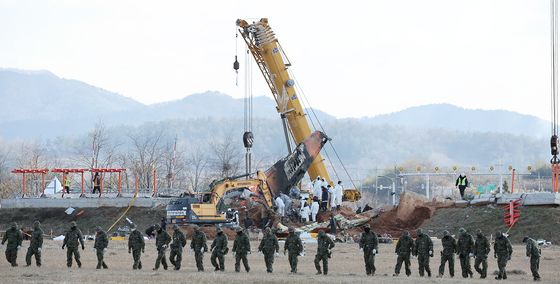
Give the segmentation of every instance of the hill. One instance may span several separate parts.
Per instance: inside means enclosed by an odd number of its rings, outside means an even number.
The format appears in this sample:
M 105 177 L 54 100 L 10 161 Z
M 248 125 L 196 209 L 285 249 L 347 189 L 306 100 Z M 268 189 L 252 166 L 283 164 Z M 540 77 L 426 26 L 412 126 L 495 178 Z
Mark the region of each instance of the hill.
M 363 121 L 372 125 L 399 125 L 421 129 L 442 129 L 463 131 L 492 132 L 507 133 L 535 137 L 546 137 L 550 135 L 550 122 L 538 118 L 534 116 L 521 114 L 504 110 L 493 110 L 467 109 L 448 104 L 430 104 L 421 106 L 413 107 L 397 112 L 377 116 L 370 118 L 364 118 Z
M 48 120 L 53 121 L 67 119 L 94 119 L 98 115 L 136 109 L 143 106 L 134 100 L 112 92 L 95 87 L 79 81 L 61 78 L 47 71 L 26 71 L 11 69 L 0 69 L 0 97 L 4 109 L 0 113 L 0 122 L 8 122 L 42 120 Z

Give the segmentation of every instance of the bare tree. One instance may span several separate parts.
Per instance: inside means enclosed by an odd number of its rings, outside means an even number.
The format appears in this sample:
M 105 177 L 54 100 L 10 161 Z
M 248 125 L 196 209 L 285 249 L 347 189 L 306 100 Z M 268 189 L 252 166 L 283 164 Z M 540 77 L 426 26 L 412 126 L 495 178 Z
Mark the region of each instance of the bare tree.
M 183 177 L 183 173 L 185 169 L 185 157 L 184 153 L 181 149 L 180 145 L 177 144 L 177 137 L 171 141 L 168 141 L 163 148 L 162 155 L 162 161 L 166 174 L 165 178 L 166 180 L 168 189 L 179 188 L 184 185 L 184 180 L 180 179 Z
M 4 198 L 9 196 L 13 194 L 16 189 L 13 185 L 13 181 L 10 177 L 9 161 L 10 157 L 10 152 L 7 146 L 3 142 L 0 148 L 0 196 Z
M 129 154 L 129 160 L 134 172 L 138 175 L 139 183 L 139 187 L 144 188 L 150 188 L 152 183 L 150 182 L 153 177 L 153 171 L 158 169 L 161 158 L 162 146 L 161 144 L 163 133 L 162 129 L 157 129 L 147 132 L 139 129 L 133 133 L 129 133 L 128 136 L 132 143 L 132 150 Z
M 214 155 L 213 163 L 213 167 L 215 172 L 219 178 L 230 177 L 238 174 L 241 166 L 241 155 L 238 147 L 234 143 L 235 140 L 230 137 L 229 137 L 217 142 L 211 143 L 211 148 Z
M 48 164 L 46 158 L 46 152 L 42 145 L 37 142 L 31 143 L 26 143 L 22 142 L 19 146 L 19 150 L 15 156 L 16 167 L 21 168 L 34 169 L 38 169 L 47 168 Z M 40 177 L 40 174 L 29 174 L 25 177 L 34 182 L 27 183 L 28 192 L 31 194 L 37 194 L 42 190 L 38 181 Z
M 206 173 L 207 168 L 208 164 L 208 160 L 205 152 L 199 147 L 193 147 L 189 153 L 186 164 L 187 168 L 186 173 L 188 182 L 191 189 L 195 192 L 199 192 L 204 179 L 204 173 Z

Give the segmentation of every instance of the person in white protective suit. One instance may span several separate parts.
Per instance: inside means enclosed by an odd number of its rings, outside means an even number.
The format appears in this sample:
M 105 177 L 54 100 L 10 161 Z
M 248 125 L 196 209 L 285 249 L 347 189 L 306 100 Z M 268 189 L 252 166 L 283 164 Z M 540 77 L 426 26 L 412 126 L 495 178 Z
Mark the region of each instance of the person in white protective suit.
M 313 197 L 313 202 L 311 206 L 311 220 L 312 222 L 316 222 L 316 216 L 319 211 L 319 200 L 317 196 Z
M 334 198 L 335 202 L 334 202 L 337 209 L 340 209 L 340 207 L 342 204 L 343 188 L 342 181 L 338 181 L 337 185 L 334 188 Z
M 323 178 L 321 179 L 322 183 L 321 186 L 327 188 L 329 185 L 329 183 Z
M 285 204 L 281 197 L 279 195 L 275 200 L 275 204 L 277 208 L 277 213 L 281 215 L 282 217 L 285 216 Z
M 329 202 L 331 210 L 335 210 L 336 209 L 335 196 L 334 192 L 334 188 L 329 185 L 327 188 L 329 193 Z
M 319 175 L 315 181 L 314 180 L 313 187 L 313 196 L 321 197 L 321 189 L 322 183 L 321 178 Z
M 305 223 L 309 222 L 309 219 L 311 211 L 309 205 L 306 203 L 304 203 L 304 207 L 300 210 L 300 214 L 303 222 Z

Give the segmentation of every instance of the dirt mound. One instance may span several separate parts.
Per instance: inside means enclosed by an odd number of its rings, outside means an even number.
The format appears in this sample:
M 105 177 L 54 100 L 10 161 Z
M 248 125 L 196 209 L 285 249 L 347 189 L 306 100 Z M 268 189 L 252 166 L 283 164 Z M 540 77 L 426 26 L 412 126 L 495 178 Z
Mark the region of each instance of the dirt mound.
M 387 212 L 382 214 L 377 218 L 373 219 L 370 224 L 377 233 L 384 234 L 389 234 L 394 237 L 398 237 L 405 231 L 410 231 L 411 235 L 415 235 L 414 230 L 422 225 L 424 221 L 432 217 L 436 210 L 438 208 L 451 206 L 451 203 L 430 201 L 423 196 L 408 191 L 400 195 L 400 202 L 397 207 Z

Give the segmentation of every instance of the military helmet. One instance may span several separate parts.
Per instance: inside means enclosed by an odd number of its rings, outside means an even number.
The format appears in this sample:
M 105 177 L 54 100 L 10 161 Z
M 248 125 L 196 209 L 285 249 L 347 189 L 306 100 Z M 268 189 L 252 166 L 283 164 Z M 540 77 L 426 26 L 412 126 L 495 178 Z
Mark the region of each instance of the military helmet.
M 481 229 L 477 229 L 476 232 L 476 234 L 481 235 L 482 235 L 482 230 Z
M 173 225 L 173 230 L 178 230 L 179 228 L 180 227 L 176 224 Z
M 216 228 L 216 232 L 218 233 L 223 232 L 222 228 L 218 226 Z
M 40 226 L 40 222 L 37 220 L 38 221 L 34 221 L 33 226 L 34 228 L 38 228 Z
M 78 224 L 74 221 L 73 221 L 70 223 L 71 227 L 76 227 L 77 225 Z
M 366 224 L 362 227 L 365 229 L 370 229 L 370 225 L 368 224 Z
M 136 226 L 133 222 L 130 226 L 131 229 L 134 230 L 136 229 Z
M 502 237 L 502 232 L 498 231 L 495 233 L 495 237 L 497 237 L 495 238 Z
M 13 229 L 17 228 L 17 223 L 16 222 L 12 222 L 11 224 L 11 228 L 15 228 Z
M 95 230 L 98 232 L 102 231 L 102 228 L 100 226 L 96 226 Z
M 198 231 L 200 230 L 200 227 L 198 225 L 194 225 L 192 226 L 193 230 Z
M 524 237 L 522 242 L 525 243 L 530 239 L 528 238 L 530 237 L 526 236 Z
M 243 228 L 241 227 L 236 227 L 235 231 L 238 233 L 241 232 L 243 232 Z
M 466 231 L 464 228 L 460 228 L 459 231 L 459 233 L 463 234 L 467 232 Z
M 450 233 L 448 232 L 450 231 L 444 230 L 443 233 L 444 236 L 449 236 Z
M 161 226 L 159 224 L 155 224 L 154 226 L 155 230 L 157 230 L 161 229 Z
M 294 227 L 289 227 L 288 230 L 288 232 L 295 232 L 295 231 Z
M 264 230 L 264 233 L 270 233 L 271 231 L 270 227 L 266 227 Z
M 418 228 L 416 231 L 417 235 L 421 235 L 423 232 L 421 228 Z
M 323 230 L 319 230 L 318 233 L 319 236 L 325 236 L 325 231 Z
M 407 230 L 405 231 L 404 232 L 405 237 L 406 236 L 410 236 L 410 232 Z

